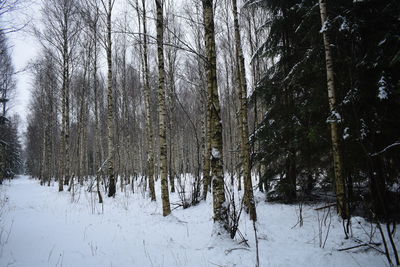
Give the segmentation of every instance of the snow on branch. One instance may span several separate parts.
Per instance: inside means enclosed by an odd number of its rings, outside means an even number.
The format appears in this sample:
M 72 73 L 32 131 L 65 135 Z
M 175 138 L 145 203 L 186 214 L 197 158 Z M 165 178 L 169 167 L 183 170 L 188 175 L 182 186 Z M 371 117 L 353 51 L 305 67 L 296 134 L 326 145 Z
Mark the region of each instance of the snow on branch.
M 396 146 L 400 146 L 400 142 L 398 141 L 388 146 L 382 150 L 378 152 L 371 154 L 369 155 L 373 157 L 374 156 L 376 156 L 385 152 L 389 149 Z
M 378 82 L 378 98 L 381 100 L 388 99 L 388 94 L 386 78 L 385 78 L 383 74 Z

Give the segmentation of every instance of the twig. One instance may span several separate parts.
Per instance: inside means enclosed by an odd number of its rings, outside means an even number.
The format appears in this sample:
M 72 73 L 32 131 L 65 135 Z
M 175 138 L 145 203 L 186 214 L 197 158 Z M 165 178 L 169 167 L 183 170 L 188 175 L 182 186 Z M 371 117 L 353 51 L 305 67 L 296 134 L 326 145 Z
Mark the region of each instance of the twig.
M 320 210 L 332 207 L 332 206 L 336 206 L 336 203 L 331 203 L 333 204 L 328 204 L 328 205 L 321 207 L 313 209 L 315 210 Z
M 259 267 L 260 266 L 259 253 L 258 234 L 257 236 L 257 232 L 256 223 L 253 219 L 253 226 L 255 238 L 256 248 L 256 267 Z
M 400 144 L 400 142 L 396 142 L 390 145 L 378 152 L 372 154 L 368 154 L 372 157 L 373 157 L 385 152 L 390 148 L 395 146 L 399 146 Z
M 379 244 L 381 243 L 376 243 L 371 241 L 368 243 L 365 243 L 365 244 L 368 244 L 369 247 L 373 249 L 382 254 L 385 254 L 385 252 L 379 248 L 378 247 L 374 247 L 373 244 Z M 359 239 L 355 238 L 353 238 L 354 241 L 359 244 L 364 244 L 364 243 L 363 241 Z
M 101 165 L 97 171 L 97 174 L 101 172 L 105 164 L 114 156 L 115 148 L 113 148 L 113 149 L 110 154 L 110 155 Z
M 367 246 L 373 248 L 372 245 L 377 246 L 381 245 L 381 243 L 366 243 L 362 244 L 350 247 L 339 249 L 337 250 L 340 251 L 345 251 L 361 247 Z
M 225 250 L 225 255 L 227 255 L 233 251 L 236 250 L 244 250 L 249 251 L 249 249 L 247 248 L 240 247 L 238 248 L 234 248 Z
M 220 265 L 212 262 L 210 260 L 209 263 L 213 264 L 213 265 L 221 267 L 226 267 L 224 265 Z

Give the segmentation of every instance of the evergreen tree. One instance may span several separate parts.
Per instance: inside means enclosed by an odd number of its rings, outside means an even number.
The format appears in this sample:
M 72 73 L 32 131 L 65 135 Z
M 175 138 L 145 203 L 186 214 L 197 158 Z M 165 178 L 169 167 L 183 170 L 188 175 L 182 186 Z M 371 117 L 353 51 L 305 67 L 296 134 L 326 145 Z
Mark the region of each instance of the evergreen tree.
M 399 206 L 399 194 L 390 190 L 392 185 L 399 182 L 399 129 L 396 125 L 400 119 L 399 85 L 400 49 L 398 34 L 400 25 L 398 18 L 400 4 L 396 1 L 328 1 L 328 21 L 321 26 L 317 1 L 272 1 L 268 0 L 256 1 L 251 0 L 246 2 L 246 8 L 256 7 L 264 9 L 268 16 L 264 26 L 269 32 L 268 38 L 258 49 L 253 57 L 268 58 L 270 62 L 267 66 L 262 78 L 253 94 L 252 98 L 261 100 L 267 111 L 252 140 L 260 142 L 260 148 L 255 159 L 267 167 L 263 175 L 263 181 L 270 185 L 268 196 L 288 202 L 294 201 L 296 196 L 315 198 L 317 189 L 335 190 L 330 141 L 329 122 L 333 120 L 337 121 L 338 141 L 342 143 L 343 155 L 343 171 L 346 187 L 345 197 L 351 202 L 351 211 L 355 212 L 360 203 L 363 211 L 370 215 L 369 209 L 373 208 L 373 214 L 386 219 L 397 217 Z M 330 35 L 333 62 L 335 66 L 336 96 L 336 112 L 330 114 L 327 103 L 325 59 L 322 36 L 325 32 Z M 369 184 L 368 190 L 360 184 Z
M 261 148 L 255 157 L 267 167 L 262 178 L 272 189 L 267 196 L 271 198 L 291 202 L 297 199 L 296 185 L 300 185 L 301 192 L 310 192 L 317 177 L 327 169 L 328 160 L 324 157 L 326 153 L 328 133 L 325 122 L 328 115 L 327 106 L 323 101 L 327 94 L 322 90 L 323 82 L 323 51 L 318 39 L 318 11 L 313 3 L 297 1 L 263 1 L 254 3 L 267 9 L 269 18 L 264 27 L 268 27 L 269 35 L 267 39 L 257 51 L 255 56 L 267 57 L 271 62 L 253 94 L 253 99 L 260 98 L 267 111 L 254 137 L 259 140 Z M 249 1 L 246 6 L 252 6 Z
M 4 178 L 13 178 L 16 173 L 20 173 L 22 168 L 21 147 L 18 137 L 18 117 L 16 116 L 10 119 L 8 115 L 8 105 L 7 105 L 12 97 L 15 90 L 15 75 L 6 35 L 3 30 L 0 29 L 0 108 L 1 106 L 0 113 L 0 185 Z

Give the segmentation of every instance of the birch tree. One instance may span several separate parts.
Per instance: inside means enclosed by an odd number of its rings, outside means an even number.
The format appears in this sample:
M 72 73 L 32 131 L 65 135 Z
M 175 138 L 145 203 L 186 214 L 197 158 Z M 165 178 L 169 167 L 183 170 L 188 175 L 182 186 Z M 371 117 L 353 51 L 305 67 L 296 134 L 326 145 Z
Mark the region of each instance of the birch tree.
M 151 99 L 150 76 L 150 72 L 148 64 L 148 48 L 147 25 L 146 0 L 142 0 L 142 13 L 143 41 L 143 56 L 141 57 L 143 62 L 144 84 L 145 103 L 146 113 L 146 127 L 147 139 L 146 137 L 147 145 L 147 171 L 149 187 L 151 200 L 155 202 L 156 198 L 154 183 L 154 159 L 153 130 L 153 125 L 151 115 Z M 139 10 L 138 11 L 138 18 L 140 17 Z
M 345 184 L 342 167 L 343 168 L 340 146 L 340 140 L 338 128 L 338 120 L 337 105 L 335 88 L 334 75 L 333 60 L 331 48 L 331 43 L 326 29 L 328 21 L 327 15 L 326 0 L 319 0 L 320 13 L 321 17 L 323 39 L 325 52 L 326 64 L 327 82 L 329 106 L 331 114 L 329 120 L 331 131 L 332 150 L 333 154 L 335 178 L 338 212 L 343 219 L 348 218 L 348 206 L 346 202 L 345 189 Z
M 100 189 L 100 175 L 98 171 L 101 166 L 102 162 L 101 151 L 101 140 L 100 142 L 101 135 L 99 117 L 99 96 L 101 92 L 99 92 L 98 71 L 98 62 L 99 26 L 100 22 L 99 18 L 100 14 L 100 10 L 97 0 L 87 0 L 82 11 L 83 13 L 84 21 L 86 22 L 89 33 L 92 43 L 93 47 L 92 48 L 93 50 L 91 54 L 92 58 L 91 60 L 92 70 L 92 85 L 94 100 L 94 105 L 93 109 L 95 125 L 94 130 L 94 164 L 96 172 L 96 187 L 98 198 L 99 203 L 103 203 L 103 200 Z
M 61 85 L 62 123 L 61 134 L 61 155 L 60 162 L 61 168 L 59 180 L 59 191 L 63 191 L 63 185 L 68 184 L 70 176 L 70 115 L 70 73 L 74 51 L 79 36 L 80 30 L 78 16 L 77 3 L 73 0 L 46 0 L 41 11 L 43 16 L 42 20 L 45 26 L 43 30 L 36 28 L 33 30 L 44 48 L 51 48 L 54 52 L 56 61 L 60 67 Z
M 114 111 L 113 88 L 113 83 L 112 60 L 112 24 L 111 24 L 113 5 L 114 7 L 115 0 L 108 0 L 108 5 L 102 0 L 102 4 L 105 11 L 106 19 L 106 32 L 105 47 L 107 58 L 107 70 L 108 68 L 107 77 L 107 136 L 108 158 L 107 157 L 108 165 L 108 172 L 109 180 L 108 197 L 115 197 L 116 189 L 116 185 L 114 169 L 114 154 L 115 150 L 114 143 Z
M 207 81 L 209 108 L 210 108 L 209 117 L 210 124 L 209 125 L 211 149 L 211 176 L 213 195 L 213 201 L 214 221 L 217 225 L 216 232 L 218 234 L 228 230 L 228 214 L 226 204 L 224 184 L 223 157 L 222 126 L 220 104 L 218 94 L 216 62 L 216 48 L 215 41 L 214 18 L 214 12 L 213 7 L 214 1 L 210 0 L 202 0 L 203 8 L 203 14 L 205 37 L 205 46 L 207 61 Z
M 232 0 L 233 11 L 234 21 L 235 41 L 237 72 L 239 83 L 239 89 L 240 111 L 240 121 L 241 137 L 242 159 L 244 182 L 244 203 L 246 206 L 252 220 L 255 221 L 257 220 L 256 210 L 254 201 L 253 190 L 251 175 L 250 149 L 249 146 L 248 113 L 247 96 L 247 88 L 245 64 L 244 59 L 241 42 L 241 37 L 239 25 L 237 4 L 237 0 Z
M 155 0 L 156 8 L 156 20 L 157 42 L 158 66 L 158 71 L 159 79 L 158 90 L 159 112 L 159 132 L 160 154 L 160 165 L 161 187 L 161 192 L 163 211 L 163 216 L 168 216 L 171 212 L 169 199 L 168 184 L 167 156 L 166 126 L 166 118 L 165 95 L 165 86 L 164 82 L 165 78 L 164 61 L 163 41 L 164 41 L 163 5 L 163 0 Z

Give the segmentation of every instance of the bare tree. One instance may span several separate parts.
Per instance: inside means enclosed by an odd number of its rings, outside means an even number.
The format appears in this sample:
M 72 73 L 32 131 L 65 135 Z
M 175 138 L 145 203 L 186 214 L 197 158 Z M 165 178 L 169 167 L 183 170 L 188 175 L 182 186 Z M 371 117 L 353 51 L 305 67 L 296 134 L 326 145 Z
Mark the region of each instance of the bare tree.
M 242 157 L 242 161 L 244 176 L 244 203 L 246 206 L 252 220 L 255 221 L 257 220 L 256 210 L 254 200 L 251 173 L 250 150 L 249 144 L 248 117 L 247 92 L 246 72 L 244 59 L 241 42 L 241 37 L 239 25 L 237 4 L 237 0 L 232 0 L 233 12 L 234 19 L 235 39 L 236 56 L 239 85 L 240 112 L 240 119 L 241 137 Z
M 101 166 L 102 161 L 101 152 L 101 140 L 100 142 L 101 135 L 99 117 L 99 100 L 100 96 L 99 92 L 98 65 L 98 54 L 99 34 L 100 20 L 99 22 L 100 11 L 97 0 L 87 0 L 82 7 L 82 15 L 87 25 L 88 31 L 91 38 L 92 45 L 93 45 L 91 54 L 92 60 L 92 83 L 94 102 L 94 107 L 93 109 L 95 125 L 94 134 L 94 162 L 96 173 L 96 186 L 98 197 L 99 203 L 103 202 L 101 193 L 100 188 L 100 175 L 98 170 Z
M 208 98 L 210 111 L 209 118 L 210 122 L 209 126 L 211 147 L 211 174 L 213 190 L 213 198 L 214 222 L 218 224 L 217 234 L 221 234 L 221 231 L 227 231 L 229 227 L 228 220 L 228 214 L 226 204 L 224 184 L 223 161 L 223 156 L 222 151 L 223 147 L 222 136 L 222 126 L 220 106 L 218 91 L 216 67 L 216 50 L 215 39 L 213 1 L 211 0 L 202 0 L 203 6 L 203 13 L 205 36 L 205 45 L 207 60 L 207 76 Z
M 112 16 L 112 11 L 116 0 L 109 0 L 108 5 L 102 0 L 101 1 L 105 12 L 106 18 L 106 26 L 107 30 L 106 33 L 105 46 L 107 57 L 107 66 L 108 70 L 107 75 L 107 129 L 108 159 L 107 157 L 108 165 L 108 172 L 109 180 L 108 197 L 115 197 L 116 189 L 116 183 L 114 169 L 114 155 L 115 151 L 114 138 L 114 111 L 113 88 L 113 83 L 112 60 L 112 26 L 111 22 Z
M 61 174 L 59 178 L 59 191 L 63 191 L 63 184 L 68 184 L 70 177 L 70 143 L 69 139 L 70 135 L 70 71 L 75 47 L 79 36 L 80 30 L 78 18 L 78 10 L 76 1 L 72 0 L 46 0 L 42 9 L 42 20 L 45 26 L 44 30 L 34 29 L 35 33 L 44 47 L 51 47 L 54 51 L 54 56 L 60 67 L 61 79 L 62 119 L 61 142 Z
M 141 35 L 140 39 L 142 43 L 143 51 L 141 59 L 142 59 L 142 65 L 144 77 L 144 88 L 146 115 L 146 131 L 147 135 L 146 139 L 147 145 L 147 171 L 150 194 L 151 201 L 155 201 L 156 197 L 154 185 L 154 142 L 153 137 L 154 133 L 152 120 L 151 113 L 151 99 L 150 76 L 150 72 L 148 64 L 149 51 L 148 50 L 147 20 L 146 0 L 142 0 L 142 23 L 143 35 Z M 137 10 L 139 23 L 140 28 L 140 14 L 138 2 L 136 6 Z
M 159 131 L 160 153 L 160 167 L 161 183 L 161 187 L 163 210 L 163 216 L 168 216 L 171 212 L 169 198 L 168 184 L 167 155 L 166 128 L 166 118 L 165 95 L 165 86 L 164 82 L 165 78 L 164 61 L 164 53 L 163 49 L 164 37 L 163 9 L 163 0 L 155 0 L 156 8 L 157 47 L 158 61 L 158 71 L 159 79 L 158 90 L 159 112 Z
M 9 49 L 9 45 L 6 38 L 6 34 L 1 29 L 0 32 L 0 89 L 0 102 L 2 105 L 2 116 L 5 117 L 8 109 L 7 103 L 14 97 L 16 83 L 14 78 L 15 72 L 11 56 Z

